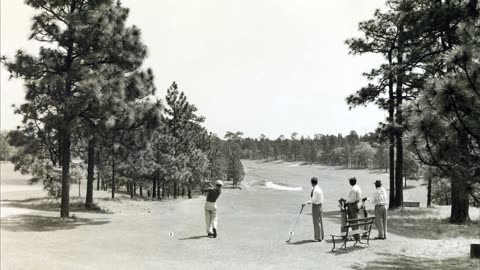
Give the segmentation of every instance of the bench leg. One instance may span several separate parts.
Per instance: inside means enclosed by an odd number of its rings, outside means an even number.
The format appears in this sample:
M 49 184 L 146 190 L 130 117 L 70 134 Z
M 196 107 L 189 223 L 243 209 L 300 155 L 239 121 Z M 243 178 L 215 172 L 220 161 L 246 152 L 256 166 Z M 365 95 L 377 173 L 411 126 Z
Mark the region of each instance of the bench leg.
M 363 244 L 365 243 L 361 242 L 361 240 L 356 240 L 356 242 L 354 244 L 355 247 L 357 243 Z
M 370 248 L 369 241 L 371 230 L 372 225 L 370 224 L 369 230 L 367 236 L 367 244 Z
M 341 248 L 344 247 L 345 252 L 348 252 L 347 247 L 348 235 L 345 239 L 343 244 Z
M 335 248 L 335 240 L 333 236 L 332 237 L 333 245 L 332 252 L 334 252 Z

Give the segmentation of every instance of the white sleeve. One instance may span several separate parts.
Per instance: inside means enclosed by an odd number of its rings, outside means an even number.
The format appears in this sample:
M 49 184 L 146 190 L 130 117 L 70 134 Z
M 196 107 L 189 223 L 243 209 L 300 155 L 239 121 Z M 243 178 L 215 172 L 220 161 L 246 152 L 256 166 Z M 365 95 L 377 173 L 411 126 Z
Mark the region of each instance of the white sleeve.
M 313 196 L 311 201 L 317 203 L 318 203 L 320 198 L 319 197 L 319 193 L 320 193 L 318 189 L 314 191 Z
M 373 193 L 373 197 L 371 203 L 375 205 L 377 204 L 377 200 L 378 192 L 377 190 Z

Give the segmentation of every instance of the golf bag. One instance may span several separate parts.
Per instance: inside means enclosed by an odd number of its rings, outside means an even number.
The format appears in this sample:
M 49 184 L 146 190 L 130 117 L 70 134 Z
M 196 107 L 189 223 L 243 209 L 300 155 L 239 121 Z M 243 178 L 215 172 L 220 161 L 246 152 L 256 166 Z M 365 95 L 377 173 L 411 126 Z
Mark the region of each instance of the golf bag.
M 347 213 L 346 206 L 347 208 L 346 200 L 340 198 L 339 203 L 341 218 L 341 231 L 342 233 L 346 232 L 346 228 L 344 227 L 346 224 L 347 217 Z
M 366 202 L 368 198 L 367 199 L 366 197 L 362 199 L 362 204 L 360 208 L 360 214 L 362 217 L 363 218 L 367 218 L 368 216 L 368 214 L 366 208 Z M 368 230 L 368 226 L 366 225 L 365 224 L 363 229 Z M 367 233 L 365 233 L 361 236 L 366 237 L 367 237 Z

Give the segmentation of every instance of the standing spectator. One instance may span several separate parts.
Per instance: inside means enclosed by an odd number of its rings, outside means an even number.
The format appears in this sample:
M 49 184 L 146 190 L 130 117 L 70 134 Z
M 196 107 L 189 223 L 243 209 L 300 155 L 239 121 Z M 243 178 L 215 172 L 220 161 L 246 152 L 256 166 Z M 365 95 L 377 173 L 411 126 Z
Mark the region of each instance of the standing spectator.
M 378 232 L 378 236 L 374 239 L 386 239 L 387 223 L 387 211 L 386 206 L 388 203 L 387 195 L 385 189 L 383 188 L 380 180 L 376 180 L 374 184 L 375 184 L 376 189 L 373 195 L 372 203 L 375 205 L 375 222 Z
M 311 180 L 311 184 L 313 188 L 310 195 L 310 200 L 309 200 L 301 205 L 303 206 L 307 204 L 312 204 L 312 216 L 314 231 L 314 241 L 321 242 L 324 238 L 323 218 L 323 214 L 322 205 L 324 201 L 323 191 L 318 185 L 318 180 L 315 176 Z

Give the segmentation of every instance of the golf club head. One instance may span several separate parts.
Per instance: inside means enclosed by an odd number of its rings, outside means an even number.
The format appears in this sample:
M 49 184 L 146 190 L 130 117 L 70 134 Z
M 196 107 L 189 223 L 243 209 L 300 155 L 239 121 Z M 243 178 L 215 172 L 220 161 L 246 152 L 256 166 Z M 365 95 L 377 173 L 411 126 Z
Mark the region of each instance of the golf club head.
M 294 232 L 292 231 L 289 232 L 290 237 L 289 238 L 289 239 L 285 242 L 290 243 L 291 240 L 293 235 L 294 235 Z

